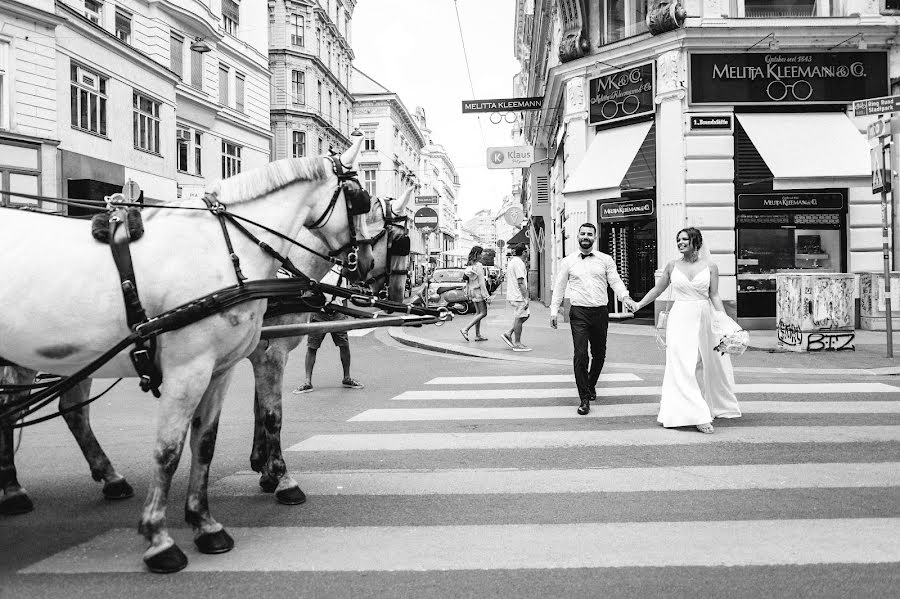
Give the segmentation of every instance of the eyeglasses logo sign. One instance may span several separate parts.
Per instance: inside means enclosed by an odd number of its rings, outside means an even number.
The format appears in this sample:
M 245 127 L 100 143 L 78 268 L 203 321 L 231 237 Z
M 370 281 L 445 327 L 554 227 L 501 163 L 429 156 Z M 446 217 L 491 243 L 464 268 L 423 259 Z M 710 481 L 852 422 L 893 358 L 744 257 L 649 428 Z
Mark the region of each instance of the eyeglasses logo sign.
M 654 62 L 641 65 L 603 75 L 589 80 L 590 115 L 590 124 L 602 124 L 654 112 Z

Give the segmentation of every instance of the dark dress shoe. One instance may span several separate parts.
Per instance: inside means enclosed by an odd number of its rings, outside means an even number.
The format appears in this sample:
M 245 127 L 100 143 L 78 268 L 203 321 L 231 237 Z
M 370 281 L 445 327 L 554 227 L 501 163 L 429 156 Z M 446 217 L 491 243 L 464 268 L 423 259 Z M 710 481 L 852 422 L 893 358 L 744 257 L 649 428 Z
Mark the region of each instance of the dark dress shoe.
M 590 401 L 595 401 L 597 396 L 596 393 L 596 391 L 593 391 L 590 396 Z
M 589 400 L 585 399 L 586 400 L 581 400 L 580 406 L 578 407 L 577 412 L 580 415 L 585 415 L 589 413 L 590 409 L 590 405 Z

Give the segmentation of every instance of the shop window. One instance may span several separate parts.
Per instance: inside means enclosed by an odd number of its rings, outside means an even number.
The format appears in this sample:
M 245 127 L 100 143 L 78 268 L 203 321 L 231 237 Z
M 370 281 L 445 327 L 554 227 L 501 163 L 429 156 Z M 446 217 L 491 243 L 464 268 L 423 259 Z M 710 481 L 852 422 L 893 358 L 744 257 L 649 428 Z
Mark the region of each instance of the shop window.
M 0 206 L 27 206 L 47 211 L 56 211 L 59 205 L 42 202 L 38 199 L 15 195 L 17 193 L 32 195 L 40 195 L 40 149 L 38 145 L 0 141 Z
M 160 103 L 138 93 L 133 93 L 133 118 L 134 148 L 159 155 L 160 142 L 159 138 L 160 128 Z
M 306 157 L 306 132 L 294 131 L 292 134 L 292 156 L 295 158 Z
M 599 0 L 600 9 L 599 13 L 601 17 L 601 44 L 607 44 L 646 32 L 647 2 L 639 0 Z
M 107 92 L 108 78 L 82 67 L 72 64 L 70 68 L 71 90 L 71 127 L 105 136 L 107 135 Z
M 240 20 L 239 15 L 239 4 L 234 0 L 223 0 L 222 5 L 222 14 L 225 32 L 236 37 L 238 34 Z
M 120 9 L 116 9 L 115 29 L 115 33 L 118 38 L 127 44 L 131 44 L 132 24 L 132 15 Z
M 373 169 L 363 170 L 364 178 L 364 186 L 367 192 L 373 197 L 377 196 L 376 183 L 376 170 Z
M 183 54 L 184 40 L 181 36 L 172 35 L 170 38 L 170 67 L 179 77 L 181 79 L 183 75 Z
M 237 73 L 235 79 L 235 109 L 240 112 L 245 112 L 245 77 L 243 74 Z
M 295 46 L 304 47 L 304 34 L 305 20 L 303 15 L 295 14 L 291 16 L 291 21 L 290 25 L 291 29 L 291 44 Z
M 295 104 L 301 105 L 305 104 L 305 72 L 297 70 L 292 70 L 292 102 Z
M 222 140 L 222 178 L 224 179 L 240 173 L 241 171 L 241 146 Z
M 203 82 L 203 52 L 191 49 L 191 86 L 199 90 L 203 89 L 202 80 Z

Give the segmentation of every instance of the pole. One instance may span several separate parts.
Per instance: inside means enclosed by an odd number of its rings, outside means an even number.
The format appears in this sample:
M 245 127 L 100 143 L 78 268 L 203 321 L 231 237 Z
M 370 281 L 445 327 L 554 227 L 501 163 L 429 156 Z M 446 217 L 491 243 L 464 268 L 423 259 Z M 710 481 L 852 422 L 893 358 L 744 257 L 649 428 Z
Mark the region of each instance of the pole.
M 884 161 L 885 171 L 882 175 L 883 183 L 881 191 L 882 228 L 883 246 L 883 265 L 885 281 L 886 336 L 887 358 L 893 358 L 891 285 L 890 276 L 890 259 L 888 211 L 888 202 L 887 195 L 892 182 L 892 172 L 890 158 L 891 138 L 879 137 L 880 150 L 884 159 L 884 152 L 888 152 L 888 157 Z

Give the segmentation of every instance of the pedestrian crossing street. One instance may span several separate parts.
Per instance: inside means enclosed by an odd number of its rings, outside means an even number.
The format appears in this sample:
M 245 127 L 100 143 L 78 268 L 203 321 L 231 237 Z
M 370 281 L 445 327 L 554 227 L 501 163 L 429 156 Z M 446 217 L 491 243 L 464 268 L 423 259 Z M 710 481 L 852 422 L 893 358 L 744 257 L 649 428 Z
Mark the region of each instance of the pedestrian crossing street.
M 189 529 L 176 530 L 174 536 L 191 560 L 186 572 L 253 571 L 324 572 L 373 572 L 599 568 L 772 567 L 842 564 L 891 564 L 900 562 L 900 509 L 895 501 L 900 488 L 900 386 L 878 382 L 742 383 L 736 388 L 745 418 L 717 424 L 714 436 L 686 429 L 668 430 L 655 425 L 659 387 L 632 373 L 602 374 L 597 401 L 587 417 L 576 416 L 577 396 L 572 375 L 542 374 L 511 376 L 437 377 L 390 398 L 389 407 L 364 410 L 348 419 L 345 433 L 318 434 L 286 446 L 286 463 L 306 469 L 292 473 L 309 497 L 309 504 L 295 508 L 297 526 L 255 527 L 228 526 L 237 547 L 225 555 L 201 555 L 194 550 Z M 130 528 L 115 528 L 25 568 L 22 573 L 140 572 L 143 543 Z M 392 513 L 390 524 L 303 526 L 303 509 L 354 498 L 384 507 L 402 499 L 428 506 L 405 519 Z M 222 477 L 210 486 L 213 498 L 258 495 L 257 474 L 243 471 Z M 463 496 L 484 510 L 448 523 L 441 517 L 442 507 Z M 499 504 L 547 506 L 538 512 L 504 513 L 503 521 L 489 521 Z M 589 512 L 572 511 L 572 501 L 593 506 Z

